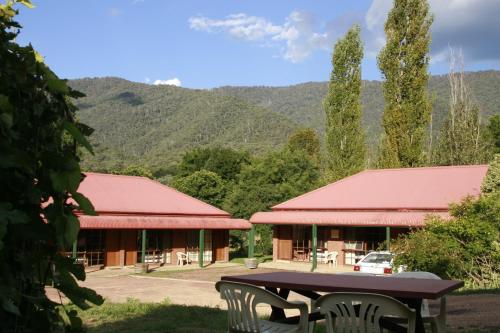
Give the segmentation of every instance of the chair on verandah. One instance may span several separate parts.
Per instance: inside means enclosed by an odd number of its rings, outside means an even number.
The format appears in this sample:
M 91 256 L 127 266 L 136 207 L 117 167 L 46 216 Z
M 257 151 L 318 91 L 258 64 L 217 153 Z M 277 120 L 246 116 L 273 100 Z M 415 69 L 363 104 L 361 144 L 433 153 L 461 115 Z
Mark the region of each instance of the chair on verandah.
M 189 258 L 189 253 L 177 252 L 177 265 L 180 266 L 184 266 L 184 263 L 188 264 L 192 262 L 191 261 Z
M 249 284 L 223 281 L 218 281 L 215 287 L 220 293 L 221 298 L 227 302 L 228 310 L 228 333 L 264 333 L 268 332 L 279 333 L 307 333 L 309 328 L 308 319 L 308 307 L 306 303 L 299 301 L 288 301 L 273 293 L 258 287 Z M 300 313 L 300 318 L 298 324 L 289 324 L 281 323 L 260 319 L 256 309 L 259 304 L 266 304 L 283 309 L 297 309 Z
M 338 252 L 336 251 L 327 251 L 325 254 L 324 264 L 328 263 L 331 266 L 337 267 L 337 262 Z
M 416 317 L 415 310 L 409 308 L 404 304 L 393 298 L 382 295 L 366 293 L 351 293 L 339 292 L 325 295 L 319 298 L 315 303 L 319 308 L 321 313 L 325 315 L 326 323 L 327 333 L 349 333 L 353 332 L 382 333 L 383 329 L 380 324 L 381 319 L 389 318 L 395 316 L 399 318 L 405 318 L 407 323 L 407 333 L 415 333 Z
M 421 313 L 422 319 L 424 323 L 430 323 L 433 333 L 446 333 L 446 297 L 444 296 L 440 298 L 440 310 L 438 314 L 432 315 L 430 312 L 428 301 L 425 298 L 422 302 Z M 416 271 L 412 272 L 403 272 L 392 275 L 397 278 L 407 278 L 430 279 L 441 280 L 441 278 L 433 273 L 421 271 Z

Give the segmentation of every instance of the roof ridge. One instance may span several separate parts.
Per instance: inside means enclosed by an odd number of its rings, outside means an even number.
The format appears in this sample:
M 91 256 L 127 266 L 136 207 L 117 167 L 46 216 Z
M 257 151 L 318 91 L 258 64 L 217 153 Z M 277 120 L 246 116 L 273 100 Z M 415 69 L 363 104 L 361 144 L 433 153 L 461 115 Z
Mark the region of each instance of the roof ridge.
M 490 166 L 487 164 L 479 164 L 475 165 L 459 165 L 437 166 L 429 166 L 415 167 L 397 168 L 393 168 L 371 169 L 367 169 L 363 171 L 369 172 L 390 171 L 412 170 L 416 170 L 437 169 L 448 169 L 467 168 L 471 168 L 486 167 Z
M 91 174 L 101 176 L 108 176 L 126 178 L 134 178 L 147 179 L 152 180 L 149 178 L 144 176 L 130 175 L 115 174 L 109 173 L 90 172 L 82 172 L 86 175 Z
M 366 169 L 359 172 L 344 178 L 338 180 L 332 183 L 325 185 L 313 190 L 302 194 L 296 197 L 290 199 L 278 204 L 271 207 L 271 209 L 277 208 L 277 206 L 283 205 L 283 204 L 291 202 L 300 198 L 318 191 L 329 187 L 342 182 L 347 181 L 347 180 L 362 174 L 369 171 L 371 171 L 367 169 Z

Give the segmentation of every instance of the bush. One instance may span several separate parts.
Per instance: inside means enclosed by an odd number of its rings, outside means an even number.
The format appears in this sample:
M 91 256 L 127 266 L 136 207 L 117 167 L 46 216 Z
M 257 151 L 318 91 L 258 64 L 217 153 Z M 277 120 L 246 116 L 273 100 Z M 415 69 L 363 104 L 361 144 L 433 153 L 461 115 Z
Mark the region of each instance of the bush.
M 396 265 L 407 265 L 409 270 L 429 271 L 448 279 L 464 279 L 467 286 L 475 288 L 498 288 L 500 284 L 500 256 L 499 227 L 500 193 L 495 193 L 475 199 L 467 198 L 461 204 L 451 206 L 452 221 L 448 221 L 435 217 L 428 218 L 425 228 L 417 230 L 402 236 L 393 244 L 393 248 L 396 253 Z

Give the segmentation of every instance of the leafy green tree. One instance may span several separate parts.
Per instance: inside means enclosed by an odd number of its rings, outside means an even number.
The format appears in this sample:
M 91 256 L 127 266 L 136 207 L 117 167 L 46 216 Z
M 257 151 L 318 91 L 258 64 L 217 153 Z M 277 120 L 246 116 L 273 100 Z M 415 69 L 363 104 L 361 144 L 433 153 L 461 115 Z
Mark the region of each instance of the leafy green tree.
M 458 57 L 451 51 L 451 69 L 449 74 L 450 92 L 450 98 L 448 115 L 441 129 L 438 139 L 438 143 L 434 159 L 436 164 L 443 165 L 464 165 L 484 163 L 489 160 L 490 154 L 489 139 L 481 127 L 479 115 L 479 105 L 474 101 L 470 87 L 465 81 L 465 76 L 463 68 L 463 59 L 460 53 Z M 456 66 L 460 66 L 457 73 Z
M 500 114 L 497 114 L 491 117 L 490 116 L 488 127 L 487 126 L 488 132 L 494 147 L 493 150 L 495 154 L 500 154 Z
M 227 197 L 224 204 L 225 209 L 236 217 L 249 218 L 257 211 L 267 211 L 274 205 L 304 193 L 312 189 L 316 186 L 319 176 L 319 169 L 316 161 L 310 158 L 307 153 L 301 150 L 293 151 L 284 148 L 284 150 L 270 153 L 260 158 L 255 159 L 250 165 L 244 166 L 237 182 Z M 270 225 L 260 225 L 256 230 L 259 235 L 260 239 L 257 243 L 257 248 L 263 253 L 269 253 L 272 249 L 272 233 Z
M 429 6 L 427 0 L 396 0 L 385 24 L 386 44 L 378 56 L 378 64 L 385 79 L 383 83 L 383 91 L 385 99 L 385 105 L 383 117 L 384 136 L 382 137 L 378 164 L 382 167 L 412 167 L 422 165 L 424 161 L 424 145 L 431 112 L 431 105 L 427 90 L 430 37 L 430 29 L 433 19 L 429 12 Z
M 500 193 L 500 154 L 496 154 L 493 160 L 490 164 L 486 175 L 482 185 L 482 192 L 486 195 L 496 193 Z
M 147 168 L 143 166 L 135 165 L 130 165 L 122 169 L 115 169 L 110 172 L 113 174 L 124 175 L 135 176 L 148 177 L 146 178 L 154 179 L 154 177 L 151 171 Z
M 217 207 L 221 207 L 226 196 L 227 190 L 227 184 L 219 175 L 211 171 L 201 169 L 203 170 L 196 171 L 188 176 L 175 179 L 172 185 L 175 188 L 180 191 Z
M 70 101 L 83 95 L 69 88 L 65 81 L 58 78 L 44 63 L 42 57 L 30 46 L 19 46 L 15 41 L 21 27 L 14 19 L 17 12 L 14 8 L 17 2 L 31 7 L 29 0 L 19 1 L 8 1 L 0 6 L 0 210 L 0 323 L 2 332 L 81 332 L 81 321 L 76 312 L 48 299 L 44 288 L 50 282 L 72 302 L 82 308 L 89 308 L 89 302 L 100 305 L 104 300 L 90 289 L 80 287 L 75 280 L 85 280 L 85 273 L 82 266 L 75 264 L 74 260 L 63 255 L 64 251 L 76 240 L 79 229 L 79 222 L 73 211 L 78 210 L 88 214 L 94 213 L 92 203 L 76 190 L 83 178 L 76 149 L 81 146 L 92 152 L 91 147 L 86 138 L 92 130 L 75 119 L 75 107 Z
M 179 163 L 177 176 L 182 177 L 187 176 L 197 171 L 204 169 L 218 174 L 223 180 L 234 180 L 239 173 L 243 165 L 249 164 L 249 154 L 246 152 L 242 152 L 227 148 L 216 147 L 214 148 L 197 148 L 187 152 L 183 156 L 181 162 Z
M 297 150 L 301 150 L 306 152 L 311 158 L 318 159 L 320 151 L 320 141 L 315 130 L 310 128 L 303 128 L 295 131 L 290 135 L 288 141 L 288 145 L 289 149 L 293 151 Z
M 326 125 L 327 177 L 331 182 L 356 173 L 365 168 L 365 156 L 366 152 L 364 132 L 361 123 L 361 63 L 363 56 L 363 47 L 360 35 L 360 26 L 354 25 L 343 38 L 335 44 L 332 61 L 333 67 L 330 79 L 327 96 L 323 102 L 323 106 L 326 114 Z

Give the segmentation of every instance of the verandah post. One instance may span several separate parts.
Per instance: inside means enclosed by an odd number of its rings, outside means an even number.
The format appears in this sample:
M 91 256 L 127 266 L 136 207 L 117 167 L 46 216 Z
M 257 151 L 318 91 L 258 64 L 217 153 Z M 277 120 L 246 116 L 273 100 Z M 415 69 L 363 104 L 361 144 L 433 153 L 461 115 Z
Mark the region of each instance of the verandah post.
M 314 224 L 312 226 L 312 256 L 313 254 L 312 261 L 312 267 L 311 272 L 315 272 L 314 271 L 317 267 L 317 226 L 318 225 Z
M 204 229 L 200 229 L 199 234 L 199 255 L 198 260 L 200 269 L 201 268 L 203 268 L 204 260 L 204 245 L 205 233 Z
M 255 227 L 253 224 L 252 226 L 248 233 L 248 258 L 253 258 L 254 256 L 254 251 L 255 233 Z
M 387 251 L 390 251 L 390 227 L 388 226 L 386 226 L 386 247 Z
M 141 263 L 144 264 L 145 264 L 146 246 L 147 237 L 147 233 L 146 229 L 143 229 L 142 232 L 141 249 Z
M 77 258 L 77 240 L 75 240 L 72 245 L 72 258 L 75 259 Z

